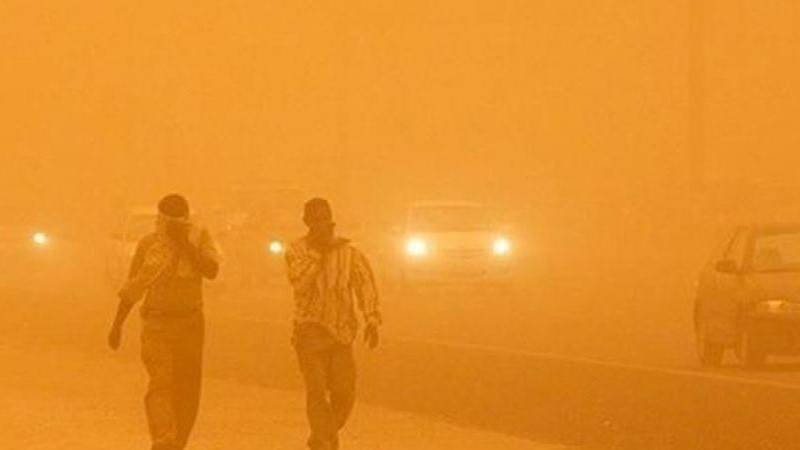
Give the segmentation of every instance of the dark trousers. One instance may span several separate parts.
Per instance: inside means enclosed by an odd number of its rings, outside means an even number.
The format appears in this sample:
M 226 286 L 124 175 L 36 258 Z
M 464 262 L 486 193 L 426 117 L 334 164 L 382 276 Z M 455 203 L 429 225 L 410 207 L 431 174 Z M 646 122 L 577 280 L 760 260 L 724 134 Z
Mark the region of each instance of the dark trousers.
M 146 412 L 152 441 L 152 450 L 179 450 L 185 448 L 196 420 L 200 401 L 203 357 L 204 321 L 201 313 L 197 313 L 189 317 L 179 318 L 146 318 L 143 325 L 142 340 L 142 358 L 149 375 L 149 384 L 145 399 Z
M 338 433 L 344 426 L 352 411 L 355 400 L 355 392 L 356 370 L 352 346 L 337 342 L 327 330 L 319 326 L 310 324 L 303 324 L 296 327 L 294 341 L 301 370 L 305 381 L 307 401 L 307 412 L 311 433 L 308 444 L 312 450 L 335 450 L 339 448 Z

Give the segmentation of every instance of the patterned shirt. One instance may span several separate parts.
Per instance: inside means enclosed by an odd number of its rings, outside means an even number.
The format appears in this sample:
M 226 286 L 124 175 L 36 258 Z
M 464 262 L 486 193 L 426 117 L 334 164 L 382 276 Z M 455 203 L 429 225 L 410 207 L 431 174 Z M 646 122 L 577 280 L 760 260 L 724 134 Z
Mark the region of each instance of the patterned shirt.
M 144 298 L 144 303 L 141 310 L 143 317 L 177 317 L 186 316 L 202 310 L 202 275 L 192 263 L 180 255 L 179 251 L 169 238 L 160 230 L 145 237 L 139 242 L 131 264 L 129 277 L 119 293 L 120 298 L 129 305 L 133 306 Z M 202 257 L 219 261 L 219 255 L 215 244 L 206 229 L 193 227 L 189 238 L 200 250 Z
M 290 245 L 286 254 L 289 280 L 294 288 L 295 310 L 295 324 L 312 323 L 320 325 L 327 329 L 338 342 L 351 345 L 357 335 L 359 326 L 356 307 L 363 313 L 364 321 L 369 325 L 378 325 L 382 322 L 375 279 L 366 257 L 358 250 L 346 243 L 339 245 L 324 256 L 309 247 L 305 237 Z

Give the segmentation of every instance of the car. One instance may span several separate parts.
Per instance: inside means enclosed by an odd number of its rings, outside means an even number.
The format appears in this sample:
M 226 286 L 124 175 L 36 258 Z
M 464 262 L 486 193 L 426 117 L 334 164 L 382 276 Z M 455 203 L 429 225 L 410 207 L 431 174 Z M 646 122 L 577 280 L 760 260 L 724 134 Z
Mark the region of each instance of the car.
M 492 211 L 480 203 L 446 201 L 415 203 L 409 206 L 400 232 L 403 239 L 400 259 L 402 284 L 407 285 L 427 284 L 478 283 L 510 284 L 513 274 L 515 246 L 507 231 L 493 217 Z
M 694 311 L 694 320 L 697 352 L 702 365 L 719 366 L 726 351 L 732 349 L 747 367 L 762 366 L 770 355 L 800 355 L 800 224 L 777 223 L 773 224 L 741 226 L 736 228 L 719 246 L 702 271 L 698 283 Z

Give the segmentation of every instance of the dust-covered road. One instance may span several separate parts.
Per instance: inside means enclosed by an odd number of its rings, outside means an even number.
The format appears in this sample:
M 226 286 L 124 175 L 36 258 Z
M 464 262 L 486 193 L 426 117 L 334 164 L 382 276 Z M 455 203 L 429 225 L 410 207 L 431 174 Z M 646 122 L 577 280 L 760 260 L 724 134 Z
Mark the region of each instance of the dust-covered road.
M 102 286 L 58 294 L 30 287 L 23 289 L 3 289 L 3 313 L 2 317 L 3 343 L 0 347 L 0 357 L 9 363 L 1 375 L 0 418 L 4 424 L 0 437 L 0 444 L 7 448 L 46 449 L 140 449 L 148 446 L 142 401 L 146 380 L 145 372 L 137 360 L 138 328 L 134 319 L 127 330 L 125 348 L 117 355 L 104 348 L 105 327 L 115 301 Z M 242 323 L 223 311 L 233 312 L 237 297 L 215 292 L 211 298 L 218 302 L 209 313 L 209 345 L 207 361 L 210 375 L 205 383 L 203 405 L 192 449 L 209 450 L 224 448 L 288 450 L 302 448 L 306 429 L 303 394 L 298 390 L 299 374 L 289 375 L 288 368 L 293 363 L 286 339 L 281 345 L 249 340 L 257 326 L 236 330 L 232 325 Z M 443 448 L 529 450 L 562 448 L 490 432 L 470 429 L 449 424 L 446 420 L 393 411 L 377 406 L 360 404 L 342 439 L 348 449 L 438 449 Z M 291 389 L 278 389 L 262 385 L 256 373 L 259 367 L 283 367 L 282 379 Z M 287 351 L 276 356 L 283 361 L 271 361 L 266 349 L 281 347 Z M 226 298 L 231 299 L 223 309 L 221 303 Z M 246 302 L 238 305 L 246 309 Z M 249 360 L 251 365 L 240 365 Z
M 14 368 L 3 372 L 0 381 L 3 387 L 0 399 L 0 412 L 4 426 L 0 434 L 0 444 L 5 448 L 23 448 L 33 450 L 113 449 L 117 450 L 142 449 L 149 447 L 140 397 L 146 382 L 143 370 L 138 365 L 115 358 L 58 350 L 32 350 L 3 344 L 0 348 L 0 358 L 15 362 Z M 295 391 L 281 391 L 211 377 L 205 384 L 203 407 L 192 448 L 197 450 L 240 449 L 300 449 L 306 430 L 302 393 Z M 362 404 L 341 439 L 349 449 L 431 449 L 450 448 L 524 450 L 554 450 L 561 447 L 541 445 L 515 438 L 457 427 L 441 421 Z
M 720 370 L 701 369 L 692 352 L 691 303 L 680 278 L 634 283 L 588 275 L 582 279 L 543 277 L 513 291 L 469 287 L 420 289 L 408 293 L 385 283 L 385 346 L 375 353 L 358 346 L 363 401 L 441 418 L 450 425 L 362 405 L 348 437 L 354 443 L 374 439 L 374 420 L 393 424 L 391 436 L 431 443 L 438 439 L 497 440 L 474 448 L 520 448 L 538 441 L 574 445 L 594 444 L 612 448 L 730 448 L 703 437 L 733 426 L 744 446 L 759 443 L 763 433 L 783 433 L 800 387 L 800 375 L 791 361 L 781 362 L 761 372 L 746 372 L 733 363 Z M 113 355 L 105 349 L 105 332 L 116 302 L 110 287 L 80 283 L 68 289 L 3 288 L 4 313 L 0 319 L 6 334 L 8 358 L 19 361 L 17 375 L 7 375 L 8 409 L 28 398 L 31 406 L 5 434 L 18 440 L 27 427 L 55 426 L 59 436 L 78 437 L 53 409 L 43 416 L 43 404 L 63 402 L 83 405 L 74 420 L 102 417 L 98 423 L 142 440 L 141 393 L 144 387 L 143 372 L 138 365 L 138 320 L 132 320 L 126 331 L 123 351 Z M 275 439 L 291 439 L 303 431 L 299 378 L 288 339 L 291 310 L 288 288 L 278 278 L 274 284 L 242 291 L 223 284 L 211 286 L 206 305 L 208 328 L 206 367 L 210 378 L 203 419 L 198 430 L 198 444 L 209 445 L 221 436 L 213 433 L 241 422 L 241 442 L 262 442 L 261 421 L 285 420 Z M 99 406 L 87 392 L 98 377 L 103 380 L 96 391 L 113 400 Z M 778 449 L 786 436 L 764 436 L 764 443 L 753 448 Z M 512 433 L 525 441 L 468 430 L 475 427 Z M 235 420 L 224 414 L 240 403 L 243 414 Z M 277 412 L 258 404 L 295 405 Z M 415 448 L 408 440 L 401 446 L 355 448 Z M 86 433 L 106 436 L 90 424 Z M 447 448 L 449 444 L 423 445 L 418 448 Z M 731 407 L 748 414 L 727 415 Z M 604 308 L 609 298 L 614 298 L 614 308 Z M 116 380 L 120 377 L 129 379 L 124 388 Z M 664 410 L 673 416 L 656 419 Z M 402 429 L 426 432 L 402 434 Z

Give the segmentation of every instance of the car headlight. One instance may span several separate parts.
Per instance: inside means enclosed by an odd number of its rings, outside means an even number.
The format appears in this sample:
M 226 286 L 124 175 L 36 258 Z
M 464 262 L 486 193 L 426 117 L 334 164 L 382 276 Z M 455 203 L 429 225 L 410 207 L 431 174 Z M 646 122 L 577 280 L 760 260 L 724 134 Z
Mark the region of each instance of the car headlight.
M 42 232 L 37 232 L 32 235 L 31 239 L 34 245 L 41 247 L 47 246 L 50 242 L 50 238 L 46 233 Z
M 277 240 L 274 240 L 269 243 L 268 247 L 268 251 L 272 254 L 277 255 L 283 254 L 285 250 L 285 246 L 282 242 Z
M 761 301 L 755 304 L 755 308 L 756 312 L 763 313 L 777 313 L 785 311 L 789 308 L 789 302 L 784 300 L 776 299 L 774 300 Z
M 511 243 L 508 239 L 502 237 L 495 240 L 492 247 L 493 252 L 495 255 L 502 256 L 508 255 L 511 251 L 512 248 Z
M 410 256 L 419 257 L 426 256 L 429 252 L 429 247 L 426 241 L 422 239 L 418 238 L 412 238 L 407 242 L 406 247 L 406 251 Z

